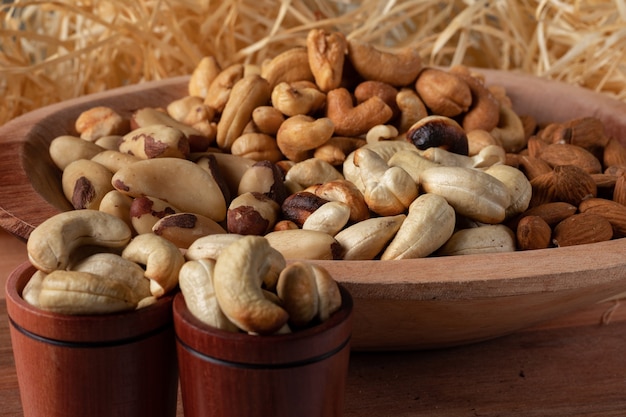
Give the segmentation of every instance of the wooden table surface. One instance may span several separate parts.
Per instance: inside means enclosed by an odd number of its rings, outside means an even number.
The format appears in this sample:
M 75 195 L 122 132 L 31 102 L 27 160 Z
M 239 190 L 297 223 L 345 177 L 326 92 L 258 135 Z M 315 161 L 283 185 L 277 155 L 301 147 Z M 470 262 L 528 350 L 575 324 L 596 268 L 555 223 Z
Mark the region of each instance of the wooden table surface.
M 352 352 L 346 396 L 345 416 L 375 417 L 430 416 L 525 416 L 626 416 L 626 356 L 623 351 L 626 344 L 626 306 L 613 300 L 591 306 L 575 313 L 513 335 L 473 345 L 433 351 L 368 353 Z M 4 281 L 11 270 L 26 259 L 25 244 L 0 230 L 0 281 L 2 285 L 0 308 L 0 416 L 21 417 L 22 413 L 9 334 L 6 306 L 4 299 Z M 178 416 L 183 416 L 182 407 L 179 401 Z

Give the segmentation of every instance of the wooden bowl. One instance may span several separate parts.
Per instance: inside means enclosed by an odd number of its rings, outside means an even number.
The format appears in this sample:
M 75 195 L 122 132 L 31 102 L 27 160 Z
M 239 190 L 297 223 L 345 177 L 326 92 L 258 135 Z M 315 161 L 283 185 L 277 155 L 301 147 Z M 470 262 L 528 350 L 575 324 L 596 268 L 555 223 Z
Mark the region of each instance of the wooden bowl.
M 622 239 L 589 245 L 522 252 L 394 261 L 320 261 L 354 297 L 354 320 L 352 348 L 358 350 L 427 349 L 464 344 L 501 336 L 592 304 L 626 291 L 626 240 Z M 73 131 L 73 122 L 80 112 L 95 105 L 108 105 L 127 115 L 140 106 L 160 106 L 186 94 L 187 76 L 162 81 L 130 86 L 53 105 L 19 117 L 0 128 L 0 226 L 24 240 L 33 228 L 52 215 L 70 208 L 60 189 L 60 173 L 48 156 L 48 145 L 54 137 Z M 481 70 L 488 83 L 506 87 L 517 113 L 533 115 L 540 122 L 563 121 L 576 117 L 595 116 L 604 121 L 608 134 L 626 142 L 626 104 L 584 89 L 527 75 L 491 70 Z

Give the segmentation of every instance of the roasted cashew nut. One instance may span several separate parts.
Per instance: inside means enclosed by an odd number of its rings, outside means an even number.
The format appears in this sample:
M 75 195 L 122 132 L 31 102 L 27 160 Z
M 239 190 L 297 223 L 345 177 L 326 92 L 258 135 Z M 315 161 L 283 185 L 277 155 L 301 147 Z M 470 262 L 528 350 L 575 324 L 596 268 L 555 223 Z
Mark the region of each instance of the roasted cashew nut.
M 130 241 L 132 234 L 131 229 L 123 220 L 110 214 L 94 210 L 72 210 L 55 215 L 46 220 L 33 230 L 29 237 L 27 244 L 27 251 L 30 262 L 38 269 L 48 273 L 58 269 L 65 269 L 68 265 L 72 254 L 79 246 L 92 245 L 113 248 L 122 248 Z
M 129 260 L 145 266 L 145 275 L 150 281 L 150 292 L 156 297 L 161 297 L 176 287 L 178 283 L 178 277 L 179 271 L 185 261 L 184 257 L 178 248 L 172 243 L 166 239 L 152 233 L 145 233 L 137 236 L 126 246 L 122 253 L 122 257 Z
M 215 264 L 213 283 L 216 297 L 226 317 L 244 331 L 262 334 L 268 334 L 275 333 L 288 321 L 289 315 L 283 308 L 273 303 L 264 296 L 262 286 L 265 276 L 272 266 L 269 260 L 271 253 L 271 247 L 265 238 L 258 236 L 245 236 L 223 249 Z

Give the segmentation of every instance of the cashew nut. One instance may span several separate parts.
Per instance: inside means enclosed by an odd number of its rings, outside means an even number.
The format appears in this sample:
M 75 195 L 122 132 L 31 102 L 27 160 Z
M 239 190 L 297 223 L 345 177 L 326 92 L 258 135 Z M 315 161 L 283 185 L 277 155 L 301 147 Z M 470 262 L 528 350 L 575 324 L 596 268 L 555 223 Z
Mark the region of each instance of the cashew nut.
M 335 167 L 323 160 L 315 158 L 310 158 L 296 163 L 286 174 L 285 179 L 299 184 L 305 188 L 315 184 L 321 184 L 332 181 L 344 179 L 342 174 Z
M 80 135 L 81 139 L 93 142 L 99 138 L 105 136 L 123 134 L 128 130 L 129 126 L 128 120 L 123 117 L 113 109 L 105 106 L 95 106 L 81 113 L 75 121 L 75 126 L 76 130 Z
M 321 90 L 326 92 L 339 87 L 342 80 L 345 57 L 348 51 L 348 45 L 345 36 L 339 32 L 333 32 L 329 33 L 322 29 L 311 29 L 308 34 L 306 41 L 309 66 L 317 84 Z
M 334 126 L 334 134 L 341 136 L 358 136 L 364 134 L 371 128 L 377 125 L 386 123 L 393 117 L 393 111 L 379 96 L 373 96 L 367 100 L 355 106 L 351 93 L 346 89 L 341 87 L 327 92 L 326 116 L 331 120 Z
M 307 115 L 311 115 L 320 109 L 325 103 L 326 95 L 317 88 L 314 83 L 294 82 L 290 83 L 282 82 L 274 87 L 271 94 L 271 102 L 275 108 L 288 117 L 300 114 Z
M 324 204 L 312 213 L 304 222 L 302 228 L 306 230 L 317 230 L 328 234 L 334 236 L 346 225 L 350 217 L 350 207 L 345 203 L 338 201 L 330 201 Z
M 335 235 L 335 239 L 339 242 L 344 251 L 342 259 L 347 260 L 368 260 L 375 259 L 388 244 L 400 228 L 406 218 L 406 214 L 399 214 L 394 216 L 386 216 L 370 218 L 356 223 L 346 228 Z
M 316 119 L 310 116 L 304 115 L 297 115 L 287 118 L 281 125 L 277 133 L 277 143 L 279 148 L 286 158 L 292 161 L 297 162 L 307 159 L 312 155 L 312 150 L 322 145 L 330 139 L 333 134 L 334 128 L 334 124 L 330 118 L 320 118 Z
M 418 50 L 414 48 L 406 48 L 398 53 L 392 53 L 379 50 L 369 43 L 353 40 L 349 40 L 348 45 L 348 54 L 350 61 L 355 69 L 364 79 L 384 82 L 399 87 L 408 85 L 414 82 L 422 68 L 421 58 Z

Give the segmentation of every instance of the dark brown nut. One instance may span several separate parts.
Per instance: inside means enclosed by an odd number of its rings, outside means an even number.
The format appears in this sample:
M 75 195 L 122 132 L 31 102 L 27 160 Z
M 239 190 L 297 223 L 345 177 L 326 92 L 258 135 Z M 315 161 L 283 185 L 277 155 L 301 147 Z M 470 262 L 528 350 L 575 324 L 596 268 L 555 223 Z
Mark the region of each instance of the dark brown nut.
M 259 161 L 247 170 L 241 178 L 238 189 L 237 195 L 239 195 L 250 192 L 260 193 L 270 198 L 280 204 L 284 201 L 288 194 L 284 182 L 284 174 L 278 167 L 269 161 Z
M 552 171 L 535 177 L 530 180 L 532 191 L 531 200 L 528 207 L 533 207 L 555 201 L 555 181 L 554 174 Z
M 577 206 L 585 199 L 597 196 L 597 186 L 590 174 L 579 167 L 574 165 L 559 165 L 554 168 L 554 178 L 555 196 L 556 200 L 566 202 L 571 204 Z
M 434 115 L 423 118 L 410 127 L 406 135 L 407 139 L 419 149 L 424 150 L 433 147 L 440 147 L 450 152 L 463 155 L 468 155 L 469 149 L 467 135 L 461 126 L 454 120 L 449 117 Z
M 229 206 L 227 213 L 227 232 L 243 235 L 257 235 L 262 236 L 272 230 L 278 218 L 280 211 L 280 205 L 275 201 L 263 194 L 254 192 L 247 192 L 234 198 Z
M 179 248 L 187 248 L 196 240 L 201 237 L 213 234 L 223 234 L 228 232 L 222 226 L 213 220 L 207 217 L 192 213 L 175 213 L 164 216 L 155 223 L 152 228 L 152 232 L 170 241 Z
M 535 118 L 531 115 L 523 114 L 524 115 L 519 115 L 523 125 L 526 139 L 528 139 L 535 134 L 536 134 L 537 130 L 538 124 Z
M 519 250 L 531 250 L 548 248 L 551 244 L 552 232 L 551 228 L 541 216 L 524 216 L 519 222 L 517 226 L 516 232 L 517 246 Z
M 616 178 L 613 190 L 613 195 L 612 197 L 613 201 L 617 202 L 625 206 L 626 206 L 626 175 L 622 175 Z
M 231 154 L 258 161 L 267 160 L 271 162 L 276 162 L 284 158 L 284 157 L 278 146 L 275 138 L 267 134 L 261 133 L 244 133 L 233 142 L 231 149 Z
M 62 174 L 62 188 L 65 196 L 75 209 L 98 209 L 103 198 L 109 191 L 114 190 L 111 181 L 113 174 L 104 166 L 90 160 L 80 159 L 67 165 Z
M 401 88 L 396 97 L 396 103 L 400 113 L 398 124 L 398 129 L 401 134 L 405 133 L 415 123 L 422 118 L 428 116 L 428 111 L 425 105 L 414 90 L 407 88 Z
M 165 125 L 156 124 L 136 129 L 123 136 L 119 144 L 119 151 L 125 153 L 132 155 L 140 159 L 162 158 L 167 157 L 185 158 L 189 155 L 190 149 L 188 139 L 181 130 Z
M 582 147 L 593 153 L 600 149 L 604 148 L 609 140 L 605 133 L 604 126 L 600 119 L 593 117 L 584 117 L 575 119 L 560 123 L 553 123 L 548 131 L 544 132 L 544 136 L 549 134 L 549 140 L 554 143 L 566 143 Z
M 354 90 L 354 94 L 357 104 L 363 103 L 373 96 L 378 96 L 392 109 L 393 113 L 392 119 L 398 116 L 400 111 L 396 102 L 396 97 L 398 93 L 398 89 L 386 83 L 378 81 L 373 81 L 364 81 L 358 84 Z
M 289 83 L 285 82 L 281 82 L 274 87 L 271 94 L 271 101 L 273 106 L 283 114 L 289 117 L 301 114 L 306 115 L 312 115 L 322 108 L 325 103 L 326 97 L 325 93 L 319 90 L 314 83 L 296 82 Z
M 466 82 L 469 87 L 472 94 L 472 104 L 468 110 L 464 115 L 461 123 L 466 132 L 476 129 L 480 129 L 490 131 L 496 127 L 499 120 L 500 104 L 496 97 L 488 90 L 480 79 L 472 75 L 467 67 L 459 66 L 453 66 L 450 70 L 451 73 L 457 75 Z
M 244 65 L 236 63 L 229 66 L 218 73 L 211 82 L 208 87 L 204 102 L 207 105 L 215 109 L 218 113 L 222 112 L 230 96 L 233 87 L 244 75 Z
M 135 231 L 139 234 L 148 233 L 152 232 L 153 226 L 163 217 L 180 212 L 180 210 L 163 200 L 155 197 L 145 196 L 139 196 L 134 199 L 130 206 L 130 215 L 131 223 Z
M 590 198 L 582 201 L 578 208 L 581 213 L 591 213 L 599 215 L 607 219 L 613 227 L 613 238 L 621 238 L 626 236 L 626 206 L 612 200 L 597 198 Z
M 345 36 L 339 32 L 327 32 L 322 29 L 311 29 L 308 34 L 306 41 L 309 66 L 316 82 L 321 91 L 327 92 L 340 86 L 342 81 L 343 72 L 345 57 L 348 52 L 348 45 Z
M 555 226 L 553 233 L 553 242 L 555 246 L 560 247 L 594 243 L 611 240 L 613 236 L 613 229 L 611 223 L 604 217 L 600 215 L 591 213 L 582 212 L 574 215 L 567 218 Z
M 419 74 L 415 84 L 415 88 L 420 98 L 433 114 L 449 117 L 455 117 L 467 111 L 472 103 L 472 95 L 468 84 L 462 79 L 456 75 L 447 71 L 434 68 L 425 68 Z
M 76 120 L 75 125 L 76 130 L 80 135 L 81 139 L 93 142 L 99 138 L 104 136 L 115 135 L 119 135 L 127 133 L 129 129 L 129 121 L 123 117 L 111 108 L 104 106 L 96 106 L 81 113 Z
M 49 154 L 53 162 L 60 170 L 64 170 L 67 165 L 72 162 L 81 159 L 90 159 L 105 150 L 104 148 L 92 142 L 87 141 L 75 136 L 67 135 L 63 135 L 55 138 L 50 142 L 49 149 Z
M 352 96 L 348 90 L 344 88 L 338 88 L 327 92 L 326 115 L 331 120 L 334 125 L 334 134 L 338 136 L 358 136 L 365 133 L 374 126 L 388 122 L 393 117 L 393 111 L 379 96 L 374 96 L 362 103 L 354 105 Z
M 542 159 L 528 155 L 519 155 L 519 169 L 531 180 L 537 176 L 550 173 L 552 171 L 552 167 L 548 163 Z
M 602 165 L 598 159 L 590 152 L 581 147 L 569 144 L 555 143 L 544 147 L 537 156 L 547 162 L 550 166 L 554 167 L 560 165 L 574 165 L 579 167 L 591 174 L 602 172 Z
M 398 87 L 407 86 L 413 83 L 416 79 L 422 67 L 421 58 L 419 52 L 416 48 L 406 48 L 397 53 L 385 52 L 378 49 L 368 43 L 355 40 L 348 40 L 348 57 L 354 68 L 365 80 L 371 80 L 384 82 Z
M 574 214 L 578 211 L 577 207 L 565 202 L 550 202 L 532 207 L 527 210 L 518 217 L 517 221 L 519 221 L 526 216 L 536 216 L 542 218 L 551 228 L 566 218 Z M 511 227 L 514 229 L 518 226 L 512 223 Z
M 279 110 L 272 106 L 259 106 L 252 111 L 252 120 L 256 128 L 262 133 L 270 135 L 275 135 L 280 127 L 285 118 L 283 114 Z
M 281 205 L 282 218 L 294 222 L 300 229 L 304 223 L 311 213 L 312 213 L 328 201 L 310 192 L 302 191 L 288 196 Z
M 626 165 L 626 147 L 617 140 L 612 137 L 607 143 L 604 148 L 603 157 L 603 164 L 605 167 Z

